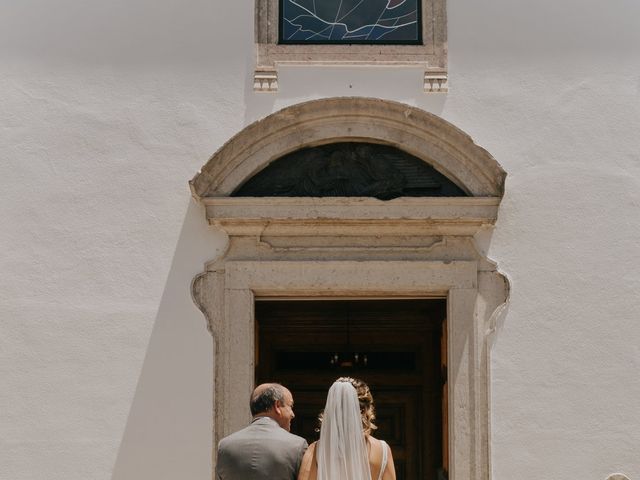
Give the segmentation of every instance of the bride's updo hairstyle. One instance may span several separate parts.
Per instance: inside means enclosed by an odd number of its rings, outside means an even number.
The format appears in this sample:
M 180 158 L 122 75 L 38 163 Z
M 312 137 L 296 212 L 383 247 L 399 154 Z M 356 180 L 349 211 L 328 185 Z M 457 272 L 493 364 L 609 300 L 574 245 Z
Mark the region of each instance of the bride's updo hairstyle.
M 376 418 L 374 404 L 372 395 L 368 386 L 364 381 L 350 377 L 341 377 L 336 380 L 336 382 L 341 382 L 350 383 L 356 390 L 360 407 L 360 411 L 362 420 L 363 432 L 368 435 L 378 428 L 374 423 Z M 319 415 L 320 422 L 322 422 L 322 414 Z

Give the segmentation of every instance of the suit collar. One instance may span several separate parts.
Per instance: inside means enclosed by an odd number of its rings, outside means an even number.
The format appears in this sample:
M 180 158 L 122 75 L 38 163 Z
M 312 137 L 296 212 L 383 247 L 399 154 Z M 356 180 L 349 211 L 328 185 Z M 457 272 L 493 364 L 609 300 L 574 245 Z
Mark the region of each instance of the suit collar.
M 279 428 L 281 428 L 277 422 L 273 419 L 271 417 L 265 416 L 261 416 L 257 417 L 254 417 L 251 423 L 253 425 L 270 425 L 275 426 Z

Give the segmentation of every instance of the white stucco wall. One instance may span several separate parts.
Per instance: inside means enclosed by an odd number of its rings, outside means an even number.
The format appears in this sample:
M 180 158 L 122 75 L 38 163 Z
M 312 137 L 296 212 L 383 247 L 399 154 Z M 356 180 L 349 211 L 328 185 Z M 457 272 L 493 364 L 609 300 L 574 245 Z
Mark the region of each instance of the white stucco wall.
M 0 1 L 0 424 L 0 479 L 207 479 L 211 470 L 212 343 L 202 316 L 190 300 L 190 280 L 224 246 L 225 236 L 206 227 L 202 208 L 192 203 L 186 183 L 216 149 L 247 124 L 285 106 L 313 98 L 350 95 L 386 98 L 416 105 L 454 123 L 492 153 L 508 172 L 507 189 L 496 232 L 480 241 L 512 281 L 511 301 L 492 339 L 492 462 L 494 479 L 574 478 L 600 480 L 616 470 L 640 480 L 640 346 L 640 273 L 640 192 L 640 4 L 634 0 L 494 1 L 449 1 L 450 94 L 430 96 L 422 94 L 420 70 L 385 68 L 282 68 L 278 95 L 252 93 L 253 3 L 215 0 L 13 1 Z

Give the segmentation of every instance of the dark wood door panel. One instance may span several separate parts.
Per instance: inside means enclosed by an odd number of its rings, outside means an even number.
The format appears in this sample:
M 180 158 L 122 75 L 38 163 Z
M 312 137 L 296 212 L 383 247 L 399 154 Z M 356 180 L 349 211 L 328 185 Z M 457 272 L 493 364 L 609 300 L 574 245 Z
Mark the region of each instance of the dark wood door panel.
M 328 389 L 338 376 L 350 376 L 364 379 L 371 388 L 376 407 L 378 429 L 373 436 L 386 440 L 392 448 L 398 480 L 436 479 L 437 468 L 442 467 L 443 423 L 442 399 L 441 330 L 444 318 L 445 301 L 422 300 L 418 301 L 317 301 L 256 302 L 258 333 L 256 359 L 256 382 L 277 381 L 289 387 L 294 396 L 296 417 L 292 424 L 292 431 L 312 442 L 318 438 L 318 416 L 324 406 Z M 337 363 L 331 361 L 334 354 L 339 354 L 341 361 Z M 363 354 L 372 360 L 365 366 L 362 362 Z M 352 363 L 354 353 L 359 355 L 360 363 Z
M 403 465 L 403 478 L 417 478 L 418 472 L 419 442 L 419 431 L 417 427 L 420 407 L 420 398 L 419 391 L 413 389 L 409 390 L 385 390 L 375 389 L 376 412 L 378 428 L 374 435 L 386 441 L 390 446 L 394 456 L 394 460 Z

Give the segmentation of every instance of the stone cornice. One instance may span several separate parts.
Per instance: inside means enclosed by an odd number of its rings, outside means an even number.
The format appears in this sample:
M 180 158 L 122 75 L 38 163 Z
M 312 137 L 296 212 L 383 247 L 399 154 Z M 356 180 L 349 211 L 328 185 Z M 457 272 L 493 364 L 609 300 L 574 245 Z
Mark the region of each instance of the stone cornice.
M 275 197 L 207 197 L 200 199 L 206 208 L 208 223 L 221 227 L 231 236 L 262 235 L 280 236 L 317 235 L 344 235 L 348 236 L 369 235 L 473 235 L 479 230 L 495 223 L 500 201 L 499 197 L 446 197 L 416 198 L 406 197 L 385 201 L 370 198 L 348 197 L 315 198 L 311 197 L 298 198 Z

